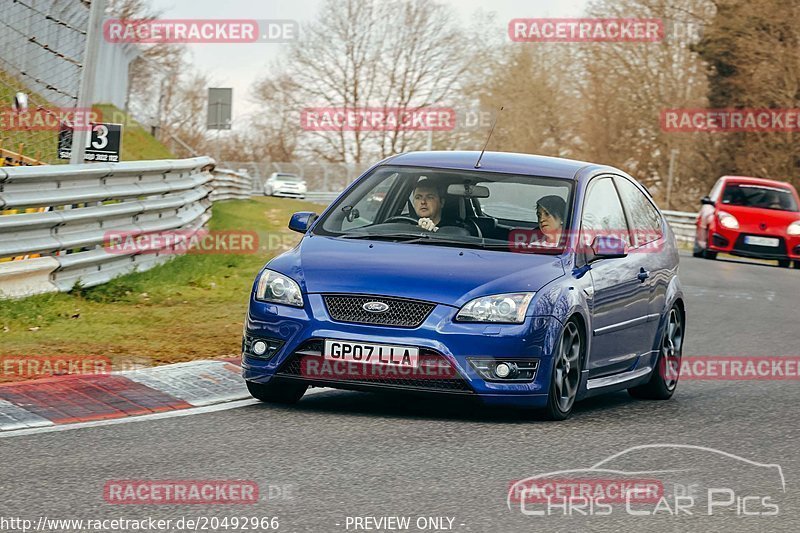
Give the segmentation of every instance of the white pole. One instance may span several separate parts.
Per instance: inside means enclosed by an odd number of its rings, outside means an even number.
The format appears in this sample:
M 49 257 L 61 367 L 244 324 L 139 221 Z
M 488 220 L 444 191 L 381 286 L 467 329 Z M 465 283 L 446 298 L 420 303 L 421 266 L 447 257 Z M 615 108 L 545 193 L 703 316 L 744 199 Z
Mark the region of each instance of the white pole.
M 83 60 L 81 80 L 77 104 L 78 112 L 83 112 L 93 105 L 93 93 L 96 75 L 97 59 L 102 29 L 106 0 L 92 0 L 90 8 L 85 51 Z M 84 163 L 87 139 L 91 134 L 85 127 L 73 129 L 70 164 L 80 164 Z
M 667 209 L 671 209 L 671 201 L 674 173 L 675 160 L 678 153 L 678 149 L 673 149 L 670 153 L 670 159 L 669 164 L 667 185 L 665 203 Z

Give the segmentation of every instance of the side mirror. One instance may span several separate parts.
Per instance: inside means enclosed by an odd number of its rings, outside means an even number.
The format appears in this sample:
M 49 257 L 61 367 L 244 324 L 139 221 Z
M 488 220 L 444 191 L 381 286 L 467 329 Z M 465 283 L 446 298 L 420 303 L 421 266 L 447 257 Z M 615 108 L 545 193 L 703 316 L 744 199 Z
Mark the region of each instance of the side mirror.
M 709 196 L 705 196 L 701 199 L 700 203 L 703 205 L 709 205 L 713 206 L 716 204 L 715 203 Z
M 597 236 L 592 242 L 587 259 L 587 264 L 599 259 L 623 258 L 627 256 L 627 247 L 625 242 L 617 236 Z
M 318 216 L 315 212 L 297 212 L 292 215 L 288 227 L 292 230 L 301 233 L 306 233 Z

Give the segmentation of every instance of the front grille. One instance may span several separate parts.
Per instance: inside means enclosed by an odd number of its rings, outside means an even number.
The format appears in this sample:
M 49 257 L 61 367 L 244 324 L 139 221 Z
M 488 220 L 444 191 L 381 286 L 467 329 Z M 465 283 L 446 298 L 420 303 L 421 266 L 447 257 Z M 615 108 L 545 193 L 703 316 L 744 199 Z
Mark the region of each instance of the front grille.
M 333 320 L 342 322 L 381 325 L 412 328 L 420 326 L 434 309 L 435 304 L 420 301 L 396 298 L 371 296 L 331 295 L 324 295 L 324 300 L 329 314 Z M 364 305 L 371 302 L 380 302 L 387 305 L 388 309 L 382 312 L 370 312 L 364 309 Z
M 317 370 L 317 373 L 311 373 L 309 369 L 330 369 L 332 366 L 323 366 L 323 356 L 324 342 L 320 339 L 314 339 L 303 344 L 282 364 L 276 375 L 287 377 L 300 378 L 322 384 L 335 382 L 337 387 L 346 388 L 348 384 L 356 386 L 362 385 L 385 386 L 391 388 L 401 388 L 418 390 L 463 393 L 473 393 L 472 389 L 445 357 L 435 351 L 420 347 L 419 368 L 437 369 L 419 377 L 382 375 L 376 374 L 374 365 L 354 363 L 347 363 L 341 366 L 347 372 L 354 371 L 354 374 L 332 374 Z M 316 365 L 308 365 L 311 361 Z M 424 370 L 419 370 L 424 374 Z
M 777 238 L 779 241 L 779 247 L 762 246 L 747 244 L 743 241 L 747 235 L 742 234 L 737 238 L 732 251 L 763 256 L 772 256 L 781 257 L 787 255 L 787 249 L 785 240 L 783 238 L 770 235 L 755 235 L 758 236 L 772 238 Z

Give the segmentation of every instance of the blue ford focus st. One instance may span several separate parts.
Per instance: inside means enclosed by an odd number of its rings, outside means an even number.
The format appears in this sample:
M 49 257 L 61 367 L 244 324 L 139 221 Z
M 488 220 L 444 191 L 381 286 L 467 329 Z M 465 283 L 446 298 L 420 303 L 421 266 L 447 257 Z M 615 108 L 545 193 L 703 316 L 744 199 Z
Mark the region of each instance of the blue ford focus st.
M 396 155 L 376 164 L 349 186 L 319 217 L 311 212 L 294 213 L 288 227 L 305 235 L 297 246 L 267 263 L 254 281 L 245 324 L 242 360 L 243 375 L 253 396 L 266 402 L 296 403 L 310 386 L 369 391 L 397 391 L 471 397 L 488 404 L 537 410 L 549 419 L 566 419 L 577 401 L 602 393 L 627 389 L 635 398 L 670 399 L 677 385 L 685 327 L 685 314 L 674 234 L 646 190 L 627 174 L 611 167 L 570 160 L 509 153 L 478 152 L 421 152 Z

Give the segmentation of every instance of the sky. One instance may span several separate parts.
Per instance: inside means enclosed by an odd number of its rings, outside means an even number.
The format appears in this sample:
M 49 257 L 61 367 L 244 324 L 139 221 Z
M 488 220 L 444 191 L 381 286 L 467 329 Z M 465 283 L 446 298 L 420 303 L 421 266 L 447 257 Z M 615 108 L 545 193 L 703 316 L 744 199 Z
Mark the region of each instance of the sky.
M 233 87 L 233 123 L 236 130 L 237 118 L 254 111 L 250 90 L 254 82 L 268 74 L 271 60 L 278 57 L 287 45 L 276 43 L 253 43 L 249 44 L 188 44 L 196 68 L 210 76 L 214 87 Z M 161 19 L 286 19 L 298 21 L 301 25 L 315 16 L 323 0 L 151 0 L 154 9 L 161 11 Z M 556 17 L 577 17 L 581 15 L 589 0 L 438 0 L 453 7 L 466 27 L 477 11 L 495 12 L 499 31 L 505 34 L 507 21 L 515 18 Z

